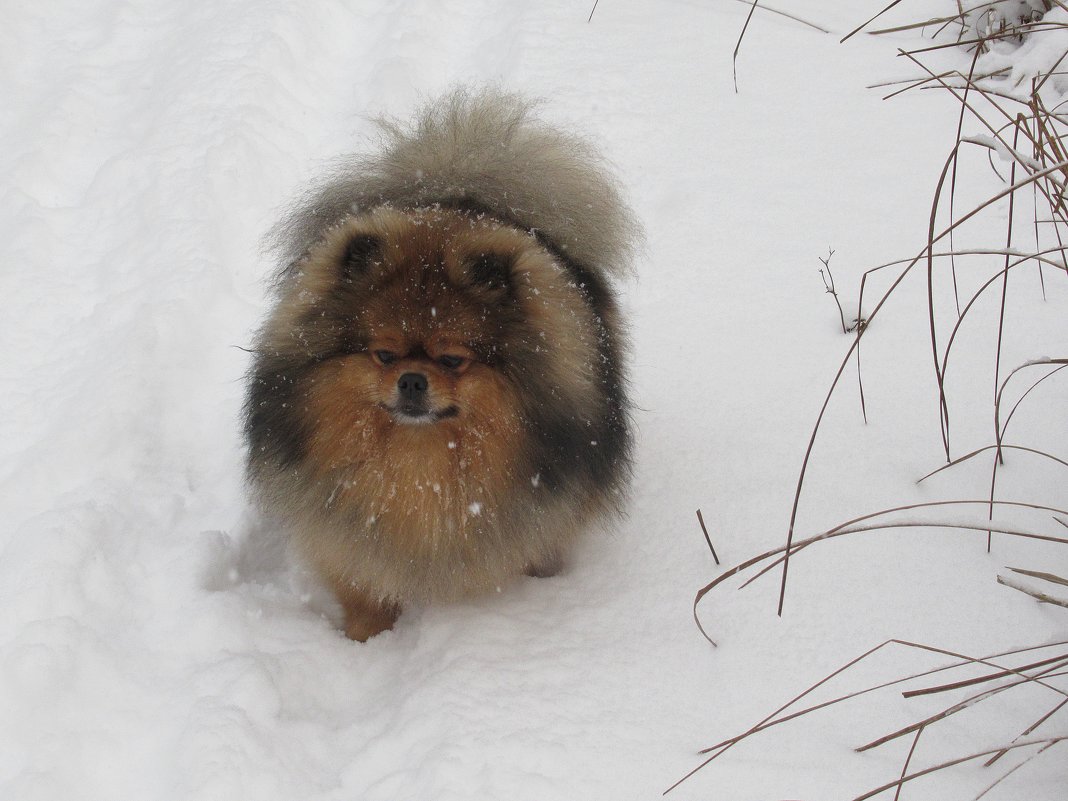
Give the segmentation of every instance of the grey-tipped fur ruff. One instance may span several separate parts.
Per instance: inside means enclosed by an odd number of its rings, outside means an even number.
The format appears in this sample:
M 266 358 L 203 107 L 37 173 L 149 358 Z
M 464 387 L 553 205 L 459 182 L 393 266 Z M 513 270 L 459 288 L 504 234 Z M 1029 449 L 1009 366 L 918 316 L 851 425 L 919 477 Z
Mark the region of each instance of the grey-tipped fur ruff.
M 626 273 L 642 229 L 622 198 L 620 187 L 597 152 L 586 141 L 545 124 L 534 115 L 534 102 L 518 95 L 487 88 L 479 91 L 458 89 L 424 107 L 411 127 L 387 118 L 377 119 L 383 142 L 377 154 L 350 156 L 327 183 L 311 193 L 281 227 L 279 241 L 286 266 L 297 263 L 326 231 L 348 217 L 384 205 L 405 208 L 468 202 L 503 220 L 539 234 L 572 261 L 610 277 Z

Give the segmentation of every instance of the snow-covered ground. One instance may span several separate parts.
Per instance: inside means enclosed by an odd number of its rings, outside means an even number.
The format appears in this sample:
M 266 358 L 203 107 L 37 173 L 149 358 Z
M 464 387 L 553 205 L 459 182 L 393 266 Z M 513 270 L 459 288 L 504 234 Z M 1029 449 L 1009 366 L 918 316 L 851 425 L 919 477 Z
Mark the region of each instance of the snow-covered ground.
M 0 35 L 0 343 L 0 799 L 280 799 L 652 799 L 701 762 L 696 751 L 742 731 L 846 661 L 892 636 L 975 655 L 1068 637 L 1068 613 L 994 583 L 1006 564 L 1068 574 L 1068 547 L 998 537 L 989 556 L 979 535 L 935 528 L 876 532 L 818 545 L 792 560 L 785 615 L 776 617 L 777 573 L 738 593 L 729 582 L 702 601 L 700 617 L 719 648 L 702 638 L 690 613 L 695 592 L 723 569 L 784 542 L 801 459 L 824 395 L 850 343 L 817 271 L 828 250 L 843 303 L 852 303 L 863 270 L 922 249 L 932 194 L 954 135 L 958 109 L 943 92 L 911 92 L 888 102 L 866 86 L 916 74 L 895 50 L 921 34 L 837 39 L 883 5 L 797 0 L 788 10 L 835 33 L 763 12 L 753 18 L 739 54 L 736 94 L 730 58 L 749 9 L 741 2 L 603 0 L 587 23 L 591 3 L 464 0 L 183 3 L 61 0 L 6 3 Z M 250 336 L 266 309 L 270 263 L 260 244 L 284 205 L 337 155 L 367 146 L 370 114 L 407 115 L 420 100 L 457 84 L 488 82 L 546 98 L 543 116 L 594 137 L 617 165 L 648 235 L 637 279 L 622 288 L 632 320 L 638 461 L 628 519 L 588 538 L 560 577 L 524 580 L 476 603 L 406 612 L 394 629 L 361 646 L 342 637 L 331 602 L 288 560 L 275 533 L 259 527 L 244 494 L 239 416 Z M 959 466 L 916 488 L 915 479 L 942 463 L 922 273 L 903 284 L 863 340 L 869 424 L 862 424 L 852 371 L 828 410 L 799 505 L 798 535 L 810 535 L 857 515 L 918 500 L 985 497 L 990 459 Z M 847 799 L 897 777 L 911 738 L 859 756 L 851 749 L 948 704 L 887 694 L 785 724 L 746 742 L 675 789 L 669 799 Z M 949 381 L 958 455 L 991 442 L 993 294 L 963 333 Z M 1066 355 L 1068 283 L 1047 270 L 1045 301 L 1034 270 L 1012 279 L 1002 373 L 1029 358 Z M 1057 702 L 1053 693 L 927 734 L 913 767 L 1003 743 Z M 1067 384 L 1047 381 L 1013 419 L 1016 441 L 1065 454 Z M 999 496 L 1065 506 L 1065 468 L 1019 456 L 999 476 Z M 1064 743 L 998 787 L 1002 798 L 1065 798 Z M 946 661 L 892 646 L 829 689 L 825 698 Z M 911 797 L 971 798 L 997 775 L 971 764 L 928 778 Z M 963 209 L 1000 189 L 981 154 L 958 187 Z M 693 513 L 701 507 L 724 567 L 714 566 Z M 948 50 L 934 59 L 966 70 L 969 55 Z M 909 9 L 916 19 L 946 10 L 931 0 Z M 1065 711 L 1038 733 L 1068 733 Z M 971 228 L 974 247 L 1003 246 Z

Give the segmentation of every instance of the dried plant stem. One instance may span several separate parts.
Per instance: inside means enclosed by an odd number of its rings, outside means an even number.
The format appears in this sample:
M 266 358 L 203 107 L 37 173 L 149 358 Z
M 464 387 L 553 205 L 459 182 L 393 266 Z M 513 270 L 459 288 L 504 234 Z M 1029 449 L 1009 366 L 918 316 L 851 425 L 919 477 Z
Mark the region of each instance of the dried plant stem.
M 972 524 L 915 520 L 889 522 L 885 524 L 859 525 L 827 533 L 796 543 L 791 556 L 811 544 L 835 537 L 862 532 L 912 528 L 922 528 L 935 529 L 942 528 L 985 533 L 989 530 L 1006 535 L 1063 544 L 1068 544 L 1068 539 L 1054 537 L 1021 530 L 995 527 L 991 528 L 988 524 Z M 742 585 L 743 588 L 782 563 L 787 556 L 784 554 L 771 563 Z
M 1011 669 L 1000 670 L 994 673 L 937 686 L 918 689 L 904 692 L 902 697 L 909 698 L 951 691 L 1016 675 L 1024 675 L 1023 671 L 1053 665 L 1051 671 L 1068 663 L 1068 654 L 1059 654 L 1053 657 L 1037 661 Z M 1068 697 L 1068 691 L 1063 691 L 1050 687 L 1052 690 Z
M 903 505 L 858 517 L 815 536 L 802 540 L 789 542 L 785 545 L 765 552 L 729 569 L 697 592 L 693 604 L 693 614 L 697 625 L 703 636 L 713 643 L 700 621 L 697 608 L 703 598 L 713 589 L 727 579 L 753 566 L 773 557 L 781 555 L 747 582 L 744 586 L 785 561 L 790 556 L 817 542 L 861 531 L 891 529 L 895 527 L 960 528 L 967 530 L 986 530 L 982 527 L 941 522 L 921 521 L 892 522 L 871 526 L 859 525 L 866 521 L 907 511 L 979 504 L 985 507 L 989 500 L 950 500 Z M 1068 516 L 1068 511 L 1053 507 L 1022 502 L 998 500 L 997 505 L 1014 508 L 1025 508 Z M 1064 544 L 1068 544 L 1068 539 L 1036 534 L 1032 532 L 999 530 L 1009 535 Z
M 1068 642 L 1052 643 L 1045 645 L 1014 649 L 979 658 L 969 657 L 943 649 L 907 641 L 892 639 L 882 643 L 836 670 L 778 709 L 746 732 L 699 751 L 701 755 L 717 751 L 722 751 L 753 734 L 811 713 L 864 695 L 938 673 L 956 669 L 971 664 L 982 665 L 997 668 L 1001 666 L 993 660 L 1030 651 L 1066 645 Z M 953 657 L 959 661 L 922 672 L 877 684 L 794 712 L 781 718 L 777 716 L 821 686 L 888 645 L 899 645 Z
M 955 139 L 958 143 L 962 140 L 965 112 L 968 107 L 967 100 L 968 92 L 972 85 L 979 55 L 978 48 L 973 57 L 966 80 L 966 87 L 963 95 L 958 117 Z M 949 207 L 950 222 L 954 219 L 959 158 L 959 149 L 954 148 L 953 161 L 950 189 Z M 954 296 L 958 319 L 961 315 L 960 302 L 955 258 L 951 257 L 951 273 Z M 954 251 L 954 234 L 950 233 L 950 252 Z
M 702 755 L 713 751 L 717 751 L 665 790 L 663 796 L 668 794 L 737 743 L 755 733 L 771 726 L 799 716 L 813 710 L 806 710 L 779 720 L 774 720 L 779 714 L 836 676 L 880 650 L 896 641 L 888 640 L 862 654 L 837 670 L 833 672 L 770 714 L 743 734 L 700 751 Z
M 1042 138 L 1041 129 L 1042 123 L 1040 117 L 1037 94 L 1037 82 L 1033 78 L 1032 82 L 1030 107 L 1031 111 L 1030 124 L 1034 125 L 1034 130 L 1029 133 L 1029 138 L 1032 142 L 1032 160 L 1036 163 L 1042 163 L 1044 151 L 1040 143 Z M 1040 231 L 1039 192 L 1037 186 L 1033 185 L 1031 189 L 1031 215 L 1033 223 L 1034 250 L 1041 250 L 1042 237 Z M 1039 282 L 1043 301 L 1047 299 L 1044 270 L 1042 263 L 1038 263 Z
M 796 543 L 793 549 L 794 553 L 801 550 L 809 545 L 831 536 L 838 536 L 843 530 L 862 522 L 883 516 L 907 511 L 958 505 L 981 504 L 985 507 L 989 500 L 980 501 L 962 500 L 952 500 L 921 503 L 906 505 L 864 515 L 846 522 L 817 536 Z M 741 569 L 745 569 L 764 559 L 785 552 L 785 547 L 781 547 L 754 558 L 720 576 L 704 589 L 710 589 Z M 1000 506 L 1026 508 L 1063 514 L 1062 510 L 1023 502 L 997 501 Z M 762 569 L 740 587 L 743 588 L 778 565 L 784 557 L 781 557 Z M 929 521 L 928 526 L 936 527 L 943 524 Z M 699 593 L 694 606 L 703 596 Z M 887 528 L 893 527 L 890 523 Z
M 1034 753 L 1006 772 L 975 797 L 974 801 L 978 801 L 1013 773 L 1032 761 L 1034 758 L 1043 753 L 1057 743 L 1051 742 L 1040 748 Z M 1002 750 L 995 758 L 996 758 L 1007 752 Z M 991 760 L 988 760 L 983 766 L 990 764 Z
M 839 312 L 842 331 L 846 335 L 850 330 L 846 323 L 845 314 L 839 299 L 834 282 L 833 275 L 830 268 L 830 263 L 835 251 L 829 248 L 827 257 L 818 257 L 824 268 L 819 271 L 824 283 L 825 291 L 833 297 Z
M 967 97 L 968 91 L 975 84 L 970 76 L 960 75 L 966 84 L 958 94 L 958 88 L 947 83 L 941 76 L 937 75 L 916 59 L 903 51 L 898 52 L 909 57 L 913 62 L 927 73 L 929 79 L 938 83 L 938 87 L 948 91 L 972 114 L 973 118 L 986 128 L 999 148 L 1019 162 L 1036 169 L 1039 165 L 1027 164 L 1033 160 L 1022 156 L 1017 149 L 1009 145 L 1002 134 L 1002 130 L 992 125 L 981 112 L 974 107 Z M 1008 125 L 1015 125 L 1016 117 L 993 100 L 997 93 L 982 89 L 980 93 L 990 106 L 998 112 Z M 961 138 L 958 133 L 957 140 L 991 147 L 991 144 L 976 137 Z M 1027 107 L 1028 103 L 1010 95 L 1002 95 L 1007 99 Z M 1039 189 L 1050 198 L 1041 184 L 1038 184 Z M 1057 178 L 1051 179 L 1059 185 Z
M 825 34 L 830 34 L 829 30 L 821 26 L 810 21 L 779 9 L 770 7 L 766 5 L 762 5 L 760 10 L 776 15 L 781 16 Z M 749 5 L 752 0 L 735 0 L 739 2 Z M 755 6 L 756 2 L 751 4 Z
M 1013 580 L 1004 576 L 999 575 L 997 578 L 998 583 L 1026 594 L 1041 602 L 1063 607 L 1068 609 L 1068 601 L 1028 587 L 1019 582 Z
M 737 70 L 737 60 L 741 45 L 750 22 L 760 0 L 752 0 L 751 7 L 744 23 L 734 50 L 732 60 L 734 87 L 736 94 L 738 93 Z
M 1024 254 L 1004 249 L 972 249 L 946 252 L 934 254 L 936 258 L 969 255 L 1009 255 L 1021 257 L 1008 266 L 1013 269 L 1032 260 L 1048 263 L 1060 269 L 1062 265 L 1047 256 L 1051 253 L 1059 253 L 1063 256 L 1067 246 L 1062 245 L 1034 254 Z M 943 354 L 940 372 L 943 381 L 948 370 L 949 356 L 964 319 L 982 294 L 997 281 L 999 275 L 995 275 L 986 281 L 973 295 L 963 310 L 961 310 L 950 334 Z M 867 270 L 862 276 L 858 298 L 858 308 L 863 309 L 865 293 L 869 276 L 884 269 L 910 262 L 906 259 L 889 262 Z M 860 347 L 858 343 L 857 356 L 858 381 L 861 373 L 860 354 Z M 866 417 L 866 410 L 863 391 L 863 383 L 861 379 L 861 405 Z
M 1063 258 L 1068 246 L 1062 244 L 1037 253 L 1024 254 L 1017 251 L 1000 248 L 986 249 L 966 249 L 936 253 L 934 258 L 941 258 L 957 256 L 990 255 L 1013 256 L 1019 257 L 1008 266 L 1011 270 L 1030 261 L 1049 264 L 1059 269 L 1063 268 L 1064 262 L 1057 262 L 1048 256 L 1053 253 L 1059 253 Z M 943 382 L 948 371 L 949 356 L 964 319 L 986 289 L 995 284 L 999 277 L 1000 273 L 987 280 L 972 296 L 965 308 L 961 310 L 950 334 L 943 352 L 940 372 Z M 862 275 L 858 297 L 858 309 L 863 310 L 868 278 L 875 273 L 888 268 L 910 263 L 910 259 L 901 259 L 879 265 L 866 271 Z M 865 422 L 867 419 L 863 385 L 859 342 L 856 351 L 856 363 L 860 388 L 860 400 Z
M 882 35 L 901 32 L 923 28 L 934 24 L 945 26 L 960 19 L 960 14 L 947 17 L 932 18 L 922 22 L 913 23 L 907 24 L 869 31 L 869 35 Z
M 1014 141 L 1010 147 L 1001 135 L 1000 131 L 993 129 L 982 116 L 968 102 L 968 92 L 973 84 L 971 76 L 974 72 L 975 60 L 973 60 L 967 84 L 962 95 L 958 95 L 944 80 L 932 73 L 922 64 L 909 56 L 917 64 L 924 68 L 930 77 L 957 96 L 961 105 L 961 115 L 958 123 L 957 144 L 952 154 L 954 169 L 953 186 L 956 178 L 956 166 L 961 139 L 960 135 L 964 108 L 969 109 L 991 132 L 994 137 L 1015 158 L 1012 162 L 1010 184 L 1016 186 L 1016 165 L 1028 161 L 1019 152 L 1019 138 L 1021 130 L 1027 130 L 1022 115 L 1018 115 L 1015 120 L 987 95 L 987 100 L 1014 124 Z M 945 402 L 944 383 L 944 374 L 948 353 L 948 347 L 940 372 L 938 362 L 937 330 L 935 326 L 935 307 L 933 307 L 933 258 L 928 254 L 928 312 L 930 317 L 931 339 L 931 346 L 936 358 L 936 376 L 939 386 L 939 403 L 942 416 L 942 432 L 947 460 L 949 456 L 948 409 Z M 998 377 L 1004 327 L 1004 312 L 1005 298 L 1008 276 L 1008 256 L 1003 276 L 1002 311 L 999 326 L 999 338 L 995 361 L 995 393 Z M 1015 192 L 1011 192 L 1009 197 L 1008 234 L 1009 241 L 1008 252 L 1011 242 L 1012 222 L 1014 215 Z M 935 202 L 932 206 L 930 231 L 933 232 L 933 225 L 945 172 L 940 180 Z M 1041 190 L 1053 204 L 1051 195 L 1035 181 L 1031 188 Z M 991 481 L 991 496 L 993 496 L 993 486 L 996 480 L 996 466 Z M 951 189 L 951 217 L 953 214 L 953 199 L 956 192 Z M 1041 166 L 1034 162 L 1026 165 L 1034 170 Z M 956 296 L 956 268 L 954 267 L 955 298 Z M 1057 182 L 1051 173 L 1049 179 Z M 958 302 L 958 320 L 961 315 Z M 1036 146 L 1038 138 L 1032 138 Z
M 1029 361 L 1015 368 L 1005 379 L 998 390 L 995 400 L 994 420 L 995 424 L 995 435 L 998 447 L 1000 447 L 1009 423 L 1023 400 L 1039 385 L 1068 366 L 1068 358 L 1044 358 Z M 1000 416 L 1001 402 L 1004 390 L 1010 380 L 1018 372 L 1033 366 L 1060 365 L 1037 380 L 1021 395 L 1005 420 L 1004 424 L 1000 424 Z
M 750 6 L 749 11 L 733 52 L 732 61 L 734 84 L 735 92 L 738 93 L 737 70 L 737 60 L 741 45 L 752 18 L 761 0 L 735 0 Z M 830 31 L 816 24 L 787 12 L 766 6 L 760 6 L 762 11 L 778 15 L 799 23 L 825 34 L 829 35 Z
M 791 559 L 812 544 L 850 534 L 916 528 L 985 533 L 989 552 L 993 533 L 1068 546 L 1068 537 L 1042 533 L 1053 522 L 1068 529 L 1068 512 L 1057 507 L 997 499 L 997 483 L 1008 453 L 1028 453 L 1068 468 L 1068 456 L 1006 441 L 1009 424 L 1025 399 L 1041 384 L 1068 365 L 1068 358 L 1039 358 L 1001 374 L 1013 331 L 1008 295 L 1009 272 L 1035 261 L 1043 300 L 1046 296 L 1046 266 L 1067 273 L 1068 223 L 1068 100 L 1048 109 L 1039 93 L 1068 56 L 1068 51 L 1023 89 L 1021 81 L 992 86 L 989 79 L 1010 74 L 1009 67 L 979 73 L 981 53 L 989 53 L 994 43 L 1052 30 L 1068 30 L 1068 23 L 1043 21 L 1030 10 L 1068 9 L 1068 0 L 1048 0 L 1028 6 L 1015 0 L 956 1 L 956 14 L 871 31 L 874 21 L 899 5 L 901 0 L 887 0 L 882 10 L 842 38 L 843 42 L 863 30 L 876 35 L 938 25 L 934 44 L 897 52 L 925 72 L 886 97 L 913 89 L 944 89 L 958 102 L 956 134 L 933 191 L 925 245 L 913 259 L 891 262 L 864 272 L 860 284 L 856 333 L 827 390 L 806 445 L 792 503 L 785 546 L 767 551 L 723 572 L 694 595 L 693 614 L 698 629 L 711 642 L 701 620 L 700 603 L 711 590 L 739 573 L 740 590 L 774 569 L 781 569 L 777 613 L 782 616 Z M 927 325 L 946 463 L 918 481 L 984 454 L 991 458 L 989 491 L 983 500 L 938 501 L 905 505 L 854 518 L 814 536 L 796 539 L 800 502 L 817 440 L 846 367 L 856 358 L 861 407 L 867 422 L 860 342 L 866 329 L 921 260 L 926 268 Z M 973 688 L 969 697 L 953 696 L 950 706 L 857 748 L 862 752 L 913 735 L 897 779 L 853 799 L 863 801 L 893 788 L 895 801 L 901 798 L 904 785 L 926 775 L 984 757 L 988 767 L 1015 749 L 1032 748 L 981 793 L 980 798 L 1037 755 L 1068 739 L 1066 731 L 1047 738 L 1027 739 L 1068 705 L 1068 651 L 1033 656 L 1022 665 L 1002 664 L 1000 659 L 974 660 L 963 657 L 955 665 L 881 684 L 799 709 L 804 698 L 891 643 L 920 648 L 925 647 L 891 639 L 868 651 L 827 676 L 741 734 L 700 751 L 707 758 L 669 791 L 737 744 L 759 732 L 857 696 L 954 667 L 984 663 L 989 669 L 976 676 L 974 670 L 949 676 L 940 684 L 909 689 L 901 694 L 906 699 Z M 989 288 L 1000 287 L 993 365 L 994 443 L 953 459 L 952 446 L 960 436 L 951 422 L 947 380 L 951 354 L 954 366 L 962 357 L 955 346 L 966 317 L 990 297 Z M 948 727 L 940 723 L 984 700 L 1017 688 L 1038 686 L 1062 696 L 1009 744 L 916 770 L 923 733 L 925 744 Z M 966 145 L 978 146 L 1004 187 L 964 214 L 957 212 Z M 958 229 L 982 212 L 1003 219 L 1004 247 L 982 251 L 957 248 Z M 1068 607 L 1068 599 L 1056 597 L 1068 579 L 1046 572 L 1008 567 L 1010 573 L 1049 583 L 1049 587 L 1000 574 L 997 582 L 1042 601 Z M 921 54 L 961 47 L 974 48 L 968 71 L 950 70 L 936 74 L 920 61 Z M 1038 364 L 1050 367 L 1023 389 L 1006 415 L 1006 387 L 1018 371 Z M 896 267 L 869 314 L 864 315 L 867 278 L 887 267 Z M 1021 237 L 1015 229 L 1020 190 L 1028 190 L 1034 230 Z M 972 280 L 965 280 L 964 257 L 983 254 L 1001 257 Z M 942 258 L 948 258 L 956 320 L 944 319 L 949 309 L 935 292 L 944 293 Z M 820 275 L 838 307 L 843 331 L 849 330 L 831 271 L 829 250 Z M 928 519 L 935 510 L 969 509 L 982 522 Z M 1028 529 L 1022 510 L 1049 514 L 1043 529 Z M 982 125 L 975 137 L 964 134 L 966 116 Z M 960 25 L 953 43 L 937 40 L 948 27 Z M 1030 253 L 1013 247 L 1034 234 Z M 759 0 L 737 0 L 751 4 L 747 27 Z M 941 254 L 935 248 L 948 237 L 948 248 Z M 997 521 L 995 511 L 1015 512 Z M 1007 198 L 1007 216 L 997 205 Z
M 715 563 L 718 567 L 721 563 L 719 558 L 713 545 L 702 515 L 701 509 L 697 509 L 696 514 L 707 544 L 712 555 Z
M 977 658 L 958 653 L 940 647 L 897 639 L 889 639 L 871 648 L 825 676 L 741 734 L 732 737 L 701 750 L 699 755 L 712 754 L 696 767 L 663 792 L 665 796 L 735 745 L 757 733 L 819 710 L 871 693 L 910 681 L 973 664 L 983 665 L 997 669 L 1005 668 L 996 660 L 1040 650 L 1068 645 L 1068 640 L 1033 646 L 1015 648 Z M 885 682 L 822 702 L 779 717 L 784 712 L 820 688 L 858 664 L 868 659 L 889 646 L 898 646 L 950 657 L 954 662 L 914 674 Z
M 872 84 L 866 87 L 870 89 L 881 88 L 892 86 L 902 86 L 881 99 L 888 100 L 906 92 L 917 89 L 940 89 L 945 88 L 942 84 L 944 79 L 955 77 L 960 78 L 968 86 L 969 80 L 960 70 L 953 69 L 937 74 L 931 73 L 927 77 L 903 79 Z M 970 79 L 973 84 L 986 79 L 1007 75 L 1011 72 L 1007 67 L 975 75 Z M 929 86 L 933 83 L 938 83 L 938 86 Z
M 943 251 L 935 253 L 935 258 L 948 258 L 952 256 L 1001 256 L 1008 255 L 1019 258 L 1012 266 L 1022 264 L 1030 260 L 1040 261 L 1064 271 L 1064 264 L 1050 257 L 1049 254 L 1058 253 L 1063 255 L 1068 252 L 1068 245 L 1063 244 L 1058 246 L 1052 246 L 1036 253 L 1027 253 L 1017 250 L 1006 250 L 1002 248 L 979 248 L 959 249 L 952 251 Z M 905 258 L 891 261 L 866 270 L 862 275 L 867 276 L 892 267 L 908 264 L 913 259 Z M 992 281 L 1000 277 L 1000 273 L 993 277 Z
M 1005 312 L 1006 306 L 1009 269 L 1009 259 L 1007 255 L 1002 273 L 1003 279 L 998 323 L 994 370 L 994 403 L 995 421 L 997 417 L 997 411 L 1001 395 L 1000 368 L 1003 345 Z M 997 439 L 998 446 L 995 458 L 992 463 L 990 487 L 990 502 L 988 519 L 993 520 L 994 508 L 993 504 L 995 496 L 998 467 L 1004 464 L 1004 457 L 1000 447 L 1001 437 Z M 1009 206 L 1005 249 L 1010 250 L 1012 245 L 1015 199 L 1015 193 L 1009 196 Z M 1013 140 L 1013 150 L 1017 150 L 1022 117 L 1019 117 Z M 1015 183 L 1016 175 L 1017 161 L 1013 161 L 1010 170 L 1010 183 Z M 992 545 L 992 532 L 988 532 L 987 541 L 987 553 L 990 553 Z
M 1068 579 L 1055 575 L 1050 573 L 1010 567 L 1010 570 L 1018 574 L 1040 579 L 1065 586 L 1068 586 Z
M 1050 25 L 1039 22 L 1018 26 L 1015 30 L 986 34 L 970 39 L 961 39 L 954 42 L 950 42 L 904 51 L 909 56 L 956 48 L 971 45 L 978 45 L 980 49 L 988 47 L 990 42 L 1015 39 L 1022 35 L 1048 30 L 1053 30 L 1065 27 L 1061 25 Z
M 1000 271 L 988 279 L 975 291 L 952 329 L 945 348 L 941 368 L 941 373 L 943 380 L 948 372 L 950 354 L 964 320 L 973 307 L 988 289 L 996 284 L 1001 275 Z M 1012 270 L 1032 260 L 1043 260 L 1044 254 L 1027 254 L 1008 265 L 1008 269 Z M 1064 252 L 1064 248 L 1058 247 L 1045 252 Z M 1012 251 L 1001 251 L 1006 255 Z
M 999 445 L 988 445 L 957 458 L 951 462 L 936 469 L 917 480 L 918 484 L 945 470 L 958 465 L 986 451 L 999 449 Z M 1023 446 L 1001 444 L 1001 450 L 1011 450 L 1025 452 L 1041 456 L 1068 467 L 1068 462 L 1043 451 Z
M 1004 323 L 1007 294 L 1009 267 L 1009 258 L 1006 254 L 1004 266 L 1001 272 L 1002 278 L 1002 289 L 998 323 L 998 333 L 995 351 L 994 394 L 993 399 L 996 405 L 1000 396 L 1000 365 L 1004 334 Z M 1013 226 L 1015 203 L 1015 192 L 1009 198 L 1009 203 L 1005 249 L 1009 251 L 1012 247 Z M 1020 116 L 1013 141 L 1014 152 L 1019 144 L 1019 131 L 1024 119 Z M 1010 183 L 1015 183 L 1017 162 L 1014 160 L 1010 168 Z M 997 461 L 1003 461 L 999 452 Z
M 953 759 L 908 775 L 893 782 L 888 783 L 853 799 L 853 801 L 865 801 L 885 791 L 926 775 L 966 762 L 981 758 L 1002 751 L 1038 745 L 1052 745 L 1068 739 L 1068 735 L 1017 742 L 1003 748 L 988 750 Z
M 1068 169 L 1068 160 L 1064 160 L 1031 174 L 1001 191 L 974 208 L 957 220 L 953 221 L 947 229 L 929 241 L 928 246 L 906 266 L 883 295 L 867 319 L 869 324 L 862 329 L 858 328 L 857 335 L 842 361 L 826 395 L 809 438 L 798 479 L 791 510 L 785 550 L 788 556 L 783 560 L 783 566 L 777 612 L 781 616 L 784 607 L 789 555 L 791 551 L 802 489 L 815 442 L 834 392 L 865 331 L 889 298 L 911 270 L 934 244 L 942 240 L 952 230 L 961 225 L 992 204 L 1012 193 L 1031 184 L 1056 171 Z
M 1025 737 L 1031 734 L 1051 717 L 1068 704 L 1068 698 L 1065 698 L 1021 733 L 1013 742 L 1018 741 L 1021 737 Z M 993 756 L 984 763 L 984 767 L 989 767 L 992 765 L 1007 753 L 1004 749 Z
M 928 244 L 926 252 L 929 336 L 934 362 L 935 375 L 938 391 L 939 415 L 943 445 L 947 460 L 950 458 L 950 424 L 948 402 L 946 397 L 943 373 L 940 367 L 934 299 L 934 262 L 933 253 L 937 220 L 937 212 L 941 195 L 948 171 L 956 164 L 961 143 L 958 139 L 948 158 L 937 183 L 934 199 L 930 210 L 928 233 Z M 948 233 L 952 234 L 953 219 Z
M 994 414 L 996 445 L 995 457 L 992 461 L 990 491 L 989 519 L 993 520 L 993 507 L 998 467 L 1004 464 L 1004 459 L 1002 443 L 1007 426 L 1019 405 L 1028 394 L 1046 379 L 1068 366 L 1068 360 L 1059 360 L 1044 359 L 1029 363 L 1013 370 L 1003 383 L 996 387 L 995 395 Z M 1032 384 L 1017 401 L 1002 427 L 999 422 L 1002 394 L 1009 379 L 1023 367 L 1035 366 L 1037 364 L 1052 364 L 1061 362 L 1061 365 Z M 988 535 L 987 548 L 989 554 L 991 546 L 991 535 Z M 1000 355 L 1001 333 L 999 328 L 998 350 Z M 1002 300 L 1002 317 L 1004 313 L 1004 290 Z M 1004 273 L 1008 274 L 1008 264 Z M 996 365 L 995 371 L 999 370 Z
M 877 739 L 855 749 L 858 754 L 873 749 L 925 727 L 946 719 L 962 711 L 970 708 L 977 703 L 1006 691 L 1037 680 L 1031 677 L 1024 677 L 994 688 L 984 690 L 923 719 Z M 1056 668 L 1048 668 L 1045 674 L 1053 673 Z
M 899 801 L 905 778 L 908 773 L 908 769 L 917 747 L 920 737 L 924 731 L 924 727 L 920 727 L 916 732 L 909 750 L 901 770 L 900 777 L 901 784 L 899 784 L 895 791 L 894 800 Z
M 902 0 L 894 0 L 892 2 L 876 14 L 859 26 L 844 36 L 839 43 L 843 43 L 865 28 L 872 22 L 898 5 Z

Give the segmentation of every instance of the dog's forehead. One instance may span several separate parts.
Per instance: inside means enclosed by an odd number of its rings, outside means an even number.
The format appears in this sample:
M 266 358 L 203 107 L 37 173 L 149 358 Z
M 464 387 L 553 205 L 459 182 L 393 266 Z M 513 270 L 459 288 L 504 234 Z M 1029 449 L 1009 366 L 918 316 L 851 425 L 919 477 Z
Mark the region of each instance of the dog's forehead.
M 425 342 L 434 338 L 468 339 L 480 335 L 482 317 L 475 303 L 467 296 L 463 289 L 452 284 L 443 265 L 435 265 L 421 270 L 399 271 L 369 294 L 364 319 L 372 335 L 384 335 L 388 333 L 408 339 Z
M 528 234 L 488 217 L 442 208 L 406 210 L 382 209 L 361 220 L 347 232 L 349 236 L 374 236 L 379 242 L 379 252 L 359 284 L 361 309 L 359 317 L 371 336 L 406 340 L 410 345 L 435 340 L 486 342 L 493 340 L 501 329 L 499 292 L 487 291 L 486 264 L 511 265 L 521 252 L 537 247 L 535 240 Z

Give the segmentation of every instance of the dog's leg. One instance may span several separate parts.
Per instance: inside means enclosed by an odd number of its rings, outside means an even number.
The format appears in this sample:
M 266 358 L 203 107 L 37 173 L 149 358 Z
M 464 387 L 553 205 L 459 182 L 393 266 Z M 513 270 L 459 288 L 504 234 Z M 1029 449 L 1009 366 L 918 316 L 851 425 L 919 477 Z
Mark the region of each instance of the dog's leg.
M 336 594 L 343 607 L 345 615 L 345 634 L 350 639 L 363 642 L 383 631 L 391 629 L 402 611 L 398 604 L 373 598 L 349 582 L 339 581 L 335 587 Z

